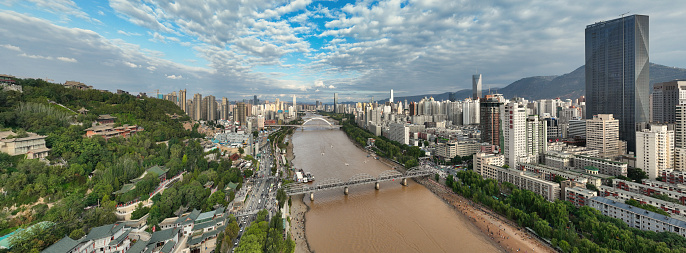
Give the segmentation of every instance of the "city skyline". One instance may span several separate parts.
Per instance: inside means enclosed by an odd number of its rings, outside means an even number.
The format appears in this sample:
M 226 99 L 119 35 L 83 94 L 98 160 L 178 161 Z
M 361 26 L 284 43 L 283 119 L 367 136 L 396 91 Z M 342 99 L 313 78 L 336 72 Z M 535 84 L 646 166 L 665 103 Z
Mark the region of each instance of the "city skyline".
M 630 11 L 651 16 L 651 61 L 669 66 L 686 67 L 683 61 L 686 51 L 680 48 L 677 32 L 686 18 L 679 14 L 679 3 L 661 6 L 640 2 L 622 2 L 626 10 L 617 10 L 612 2 L 597 3 L 592 12 L 579 3 L 558 4 L 554 3 L 509 5 L 494 3 L 423 3 L 390 1 L 353 3 L 300 1 L 272 4 L 264 2 L 189 5 L 183 2 L 150 1 L 145 3 L 117 0 L 96 3 L 12 1 L 0 2 L 0 16 L 6 36 L 0 46 L 0 55 L 7 60 L 0 65 L 5 73 L 21 77 L 47 78 L 60 82 L 76 80 L 101 89 L 151 93 L 157 89 L 165 93 L 180 89 L 235 100 L 249 99 L 256 93 L 266 98 L 298 95 L 303 102 L 330 101 L 333 92 L 339 92 L 341 101 L 366 101 L 370 97 L 387 98 L 389 89 L 393 88 L 397 97 L 415 94 L 440 93 L 470 88 L 470 77 L 478 69 L 484 76 L 483 87 L 502 87 L 523 77 L 566 73 L 583 64 L 584 30 L 586 25 L 620 16 L 621 12 Z

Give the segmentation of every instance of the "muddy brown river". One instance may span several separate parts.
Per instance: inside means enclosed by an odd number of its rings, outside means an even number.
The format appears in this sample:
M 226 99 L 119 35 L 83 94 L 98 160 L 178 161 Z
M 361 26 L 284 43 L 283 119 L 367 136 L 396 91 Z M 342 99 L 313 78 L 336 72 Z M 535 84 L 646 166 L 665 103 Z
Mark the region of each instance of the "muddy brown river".
M 384 182 L 380 184 L 380 190 L 375 190 L 373 184 L 350 187 L 347 197 L 341 189 L 314 193 L 314 201 L 310 201 L 309 195 L 303 197 L 305 202 L 310 208 L 305 217 L 306 236 L 312 251 L 317 252 L 501 252 L 499 248 L 463 215 L 450 207 L 423 186 L 408 179 L 408 186 L 403 186 L 398 182 Z M 315 177 L 315 184 L 329 178 L 337 178 L 345 182 L 356 174 L 365 173 L 375 177 L 384 171 L 392 168 L 371 157 L 352 143 L 341 129 L 330 130 L 317 125 L 324 122 L 311 121 L 307 124 L 315 125 L 295 132 L 292 138 L 295 158 L 293 163 L 296 168 L 312 173 Z

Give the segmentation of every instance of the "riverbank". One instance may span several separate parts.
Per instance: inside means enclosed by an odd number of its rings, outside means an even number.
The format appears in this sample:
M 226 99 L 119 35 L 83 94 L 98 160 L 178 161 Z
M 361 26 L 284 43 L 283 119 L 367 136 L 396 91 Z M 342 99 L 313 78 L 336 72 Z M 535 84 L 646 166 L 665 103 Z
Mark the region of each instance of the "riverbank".
M 299 253 L 303 252 L 307 253 L 311 252 L 307 240 L 305 230 L 305 215 L 309 208 L 303 201 L 303 195 L 296 195 L 291 198 L 290 217 L 290 229 L 291 237 L 296 243 L 296 247 L 295 252 Z M 291 166 L 293 166 L 292 162 L 295 157 L 293 150 L 293 140 L 292 142 L 293 135 L 288 135 L 289 142 L 286 151 L 286 159 Z
M 513 223 L 506 218 L 463 197 L 455 193 L 450 189 L 432 180 L 426 178 L 414 180 L 423 185 L 450 206 L 457 211 L 464 215 L 485 234 L 492 240 L 498 244 L 502 249 L 508 252 L 556 252 L 554 249 L 536 239 L 522 228 Z
M 507 252 L 557 252 L 547 244 L 543 243 L 522 228 L 505 217 L 475 203 L 455 193 L 444 185 L 427 178 L 414 178 L 414 181 L 428 189 L 438 197 L 446 204 L 470 220 L 484 235 L 503 250 Z M 383 157 L 379 157 L 379 161 L 390 167 L 403 171 L 408 170 L 403 166 L 398 164 L 394 161 Z M 369 153 L 373 153 L 362 146 L 346 134 L 348 138 L 356 147 Z

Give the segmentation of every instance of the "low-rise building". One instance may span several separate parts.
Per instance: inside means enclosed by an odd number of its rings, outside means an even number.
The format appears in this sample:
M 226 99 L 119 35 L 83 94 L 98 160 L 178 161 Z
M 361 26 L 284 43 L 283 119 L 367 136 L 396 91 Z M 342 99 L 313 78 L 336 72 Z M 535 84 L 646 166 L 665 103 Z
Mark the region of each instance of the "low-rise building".
M 589 200 L 592 198 L 597 196 L 597 192 L 580 187 L 571 187 L 565 188 L 564 195 L 564 199 L 571 202 L 578 207 L 585 206 L 589 205 Z
M 12 156 L 26 154 L 28 159 L 40 158 L 47 157 L 50 150 L 45 144 L 45 138 L 48 137 L 28 132 L 26 137 L 17 137 L 17 134 L 12 131 L 5 131 L 0 133 L 0 151 L 8 154 Z
M 663 182 L 666 182 L 672 184 L 684 184 L 684 180 L 686 177 L 686 171 L 672 170 L 663 170 L 665 171 L 661 171 L 660 175 L 659 175 L 662 179 Z
M 93 86 L 89 86 L 83 83 L 75 81 L 66 81 L 64 84 L 64 86 L 68 88 L 72 88 L 82 90 L 88 90 L 93 88 Z
M 573 156 L 573 166 L 577 169 L 583 169 L 588 166 L 598 168 L 599 173 L 614 176 L 627 176 L 628 167 L 627 163 L 613 161 L 611 160 L 597 158 L 586 156 L 578 155 Z
M 677 192 L 659 188 L 648 185 L 642 184 L 621 180 L 613 180 L 613 187 L 630 192 L 637 193 L 647 196 L 653 196 L 657 194 L 664 195 L 670 198 L 677 200 L 683 205 L 686 201 L 686 193 Z
M 604 197 L 613 197 L 622 201 L 626 201 L 632 199 L 636 200 L 642 204 L 646 204 L 654 206 L 663 210 L 669 213 L 675 217 L 678 216 L 682 218 L 682 219 L 686 219 L 686 206 L 679 204 L 671 202 L 658 199 L 640 194 L 627 191 L 607 186 L 599 186 L 599 196 Z
M 553 151 L 549 150 L 545 152 L 543 161 L 545 165 L 552 167 L 559 168 L 568 168 L 572 167 L 572 158 L 575 157 L 571 154 L 559 151 Z
M 570 169 L 570 170 L 556 168 L 548 166 L 537 164 L 531 164 L 523 163 L 515 168 L 519 170 L 533 172 L 541 175 L 541 178 L 550 181 L 554 181 L 557 176 L 570 180 L 584 184 L 591 184 L 597 186 L 601 185 L 604 181 L 605 182 L 614 177 L 607 175 L 605 175 L 598 173 L 597 169 L 591 168 L 587 168 L 583 170 Z
M 557 183 L 547 181 L 539 178 L 536 173 L 507 168 L 504 168 L 497 166 L 485 164 L 486 165 L 481 165 L 481 175 L 485 178 L 495 179 L 499 182 L 508 182 L 513 184 L 522 189 L 526 189 L 542 196 L 548 201 L 554 201 L 560 198 L 560 185 Z
M 136 133 L 144 130 L 143 128 L 135 125 L 129 125 L 127 124 L 119 127 L 115 127 L 114 124 L 107 124 L 105 125 L 97 125 L 90 128 L 85 129 L 86 133 L 86 137 L 100 136 L 107 140 L 108 139 L 116 137 L 120 137 L 127 138 Z
M 473 157 L 473 170 L 479 174 L 485 177 L 493 178 L 497 175 L 491 170 L 485 170 L 483 166 L 490 165 L 501 167 L 505 164 L 504 161 L 504 156 L 499 154 L 486 153 L 478 152 Z M 490 175 L 484 176 L 484 173 L 491 173 Z
M 669 217 L 632 206 L 610 198 L 596 197 L 590 199 L 589 206 L 600 211 L 604 215 L 622 220 L 630 226 L 638 229 L 659 232 L 673 232 L 685 237 L 686 237 L 686 221 Z

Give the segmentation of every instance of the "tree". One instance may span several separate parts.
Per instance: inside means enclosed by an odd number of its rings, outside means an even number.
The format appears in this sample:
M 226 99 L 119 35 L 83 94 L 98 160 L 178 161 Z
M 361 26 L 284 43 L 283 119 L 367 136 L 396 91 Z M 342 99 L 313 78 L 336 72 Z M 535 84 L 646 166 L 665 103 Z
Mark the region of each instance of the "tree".
M 639 168 L 629 168 L 628 171 L 627 176 L 635 182 L 641 183 L 643 179 L 648 179 L 646 172 Z
M 283 208 L 284 204 L 288 197 L 284 189 L 283 188 L 279 188 L 276 195 L 277 202 L 278 200 L 279 209 Z
M 77 240 L 84 236 L 85 235 L 85 231 L 84 233 L 83 229 L 79 228 L 72 231 L 69 235 L 70 238 L 76 240 Z
M 241 146 L 240 148 L 239 146 L 238 151 L 240 154 L 241 155 L 245 154 L 244 153 L 244 150 Z

